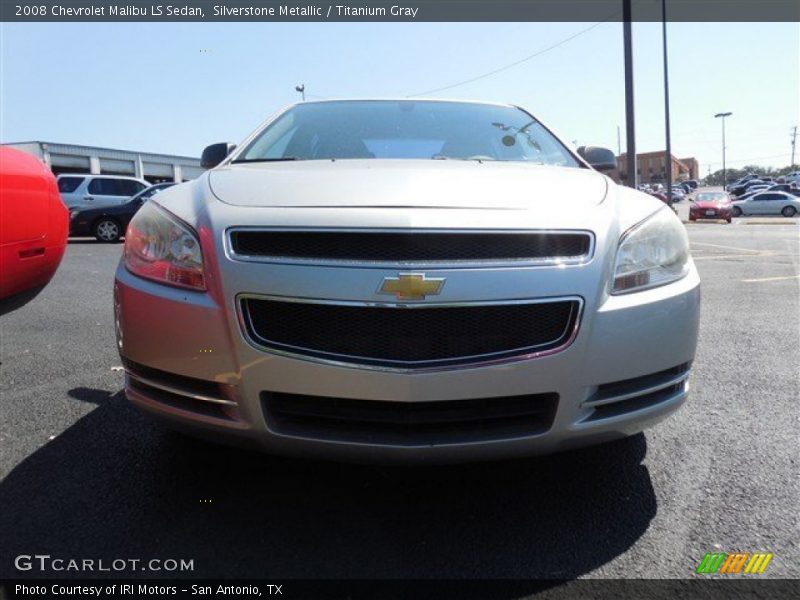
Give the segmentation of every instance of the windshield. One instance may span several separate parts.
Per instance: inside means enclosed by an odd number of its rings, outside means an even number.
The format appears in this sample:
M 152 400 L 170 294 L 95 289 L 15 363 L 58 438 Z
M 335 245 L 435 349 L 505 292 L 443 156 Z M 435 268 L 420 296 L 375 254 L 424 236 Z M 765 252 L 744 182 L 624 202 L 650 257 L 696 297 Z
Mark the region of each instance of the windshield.
M 705 192 L 697 194 L 697 195 L 695 200 L 699 202 L 723 202 L 728 200 L 728 195 L 724 193 Z
M 366 159 L 444 159 L 521 161 L 539 164 L 578 167 L 579 163 L 560 142 L 528 114 L 518 108 L 470 103 L 418 101 L 340 101 L 298 104 L 284 113 L 263 130 L 232 162 L 245 162 L 279 160 Z

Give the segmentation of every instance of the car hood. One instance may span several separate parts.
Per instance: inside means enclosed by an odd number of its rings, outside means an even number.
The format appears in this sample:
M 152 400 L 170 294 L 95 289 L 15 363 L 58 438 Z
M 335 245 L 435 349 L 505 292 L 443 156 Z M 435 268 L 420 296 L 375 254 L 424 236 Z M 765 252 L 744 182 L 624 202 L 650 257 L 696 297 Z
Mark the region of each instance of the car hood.
M 730 204 L 729 202 L 711 201 L 695 201 L 694 204 L 697 208 L 706 209 L 711 209 L 728 207 Z
M 270 163 L 232 164 L 215 169 L 209 173 L 209 185 L 215 197 L 227 204 L 250 207 L 380 208 L 513 209 L 522 210 L 556 207 L 576 211 L 601 203 L 606 196 L 608 185 L 605 176 L 588 169 L 546 166 L 507 162 L 489 162 L 446 160 L 354 160 L 322 160 Z

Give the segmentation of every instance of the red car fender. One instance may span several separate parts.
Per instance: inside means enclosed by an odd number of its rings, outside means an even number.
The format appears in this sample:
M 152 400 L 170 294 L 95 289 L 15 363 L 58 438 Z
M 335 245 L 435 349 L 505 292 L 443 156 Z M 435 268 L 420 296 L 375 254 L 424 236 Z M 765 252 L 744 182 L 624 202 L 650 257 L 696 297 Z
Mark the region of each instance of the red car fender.
M 55 178 L 46 165 L 35 157 L 12 148 L 0 146 L 0 301 L 25 292 L 35 292 L 45 286 L 57 270 L 66 248 L 69 222 L 68 211 L 61 199 Z

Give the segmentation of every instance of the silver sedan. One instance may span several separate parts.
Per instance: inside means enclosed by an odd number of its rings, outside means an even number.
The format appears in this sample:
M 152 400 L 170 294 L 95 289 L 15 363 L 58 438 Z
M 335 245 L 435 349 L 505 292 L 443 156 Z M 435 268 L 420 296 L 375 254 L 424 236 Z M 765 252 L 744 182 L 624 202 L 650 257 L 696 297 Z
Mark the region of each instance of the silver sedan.
M 785 192 L 771 192 L 767 191 L 754 194 L 744 199 L 732 202 L 732 212 L 734 217 L 739 217 L 743 215 L 782 215 L 785 217 L 792 217 L 800 212 L 800 199 L 793 195 Z
M 205 174 L 193 182 L 163 191 L 138 212 L 130 224 L 115 283 L 116 336 L 126 372 L 126 395 L 137 406 L 175 426 L 212 439 L 248 445 L 270 452 L 358 461 L 441 462 L 486 459 L 552 452 L 630 435 L 667 417 L 685 401 L 698 332 L 700 285 L 683 226 L 671 210 L 649 195 L 618 185 L 597 170 L 616 166 L 612 152 L 590 147 L 574 152 L 528 112 L 510 105 L 430 100 L 356 100 L 300 103 L 272 117 L 238 147 L 218 143 L 204 151 Z

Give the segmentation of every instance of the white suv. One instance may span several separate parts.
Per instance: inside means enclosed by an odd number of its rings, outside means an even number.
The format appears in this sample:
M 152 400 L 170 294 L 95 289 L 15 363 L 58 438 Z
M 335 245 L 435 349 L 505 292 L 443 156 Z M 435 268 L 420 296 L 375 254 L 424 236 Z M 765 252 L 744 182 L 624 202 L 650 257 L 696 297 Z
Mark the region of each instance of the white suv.
M 61 174 L 57 179 L 59 192 L 64 203 L 71 209 L 80 209 L 91 208 L 122 204 L 144 189 L 151 185 L 145 180 L 131 177 L 108 175 L 76 174 Z

